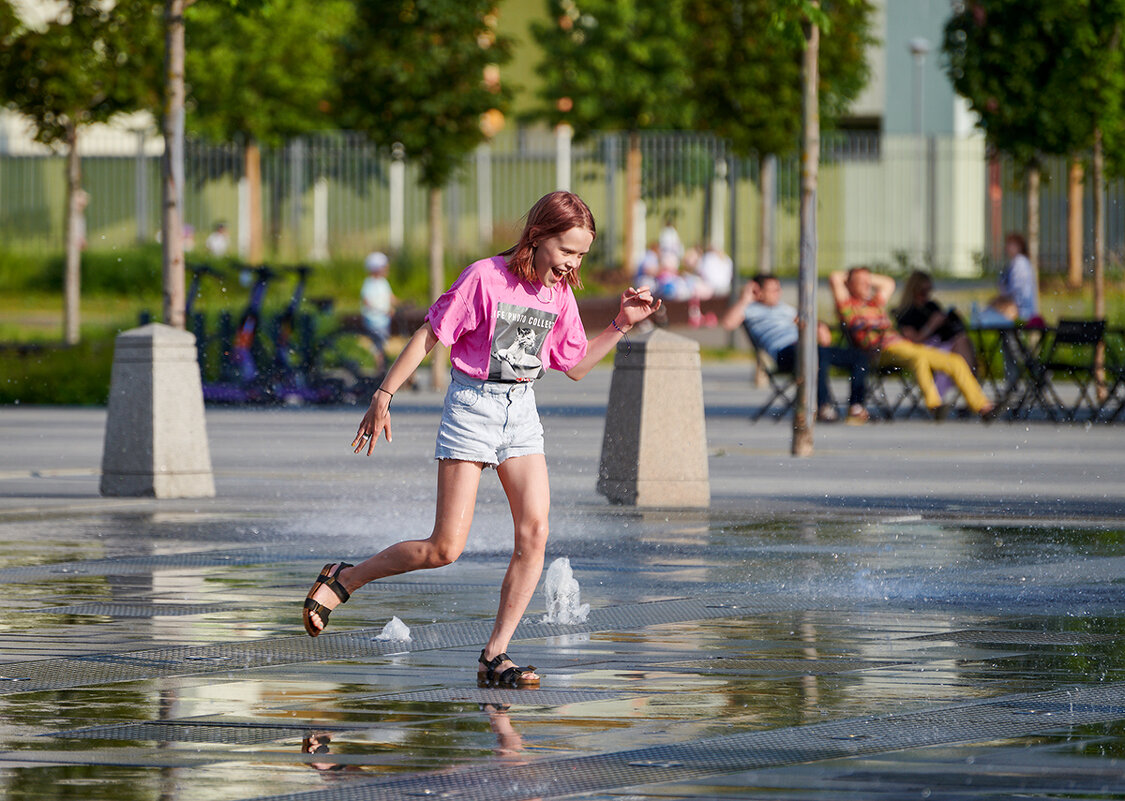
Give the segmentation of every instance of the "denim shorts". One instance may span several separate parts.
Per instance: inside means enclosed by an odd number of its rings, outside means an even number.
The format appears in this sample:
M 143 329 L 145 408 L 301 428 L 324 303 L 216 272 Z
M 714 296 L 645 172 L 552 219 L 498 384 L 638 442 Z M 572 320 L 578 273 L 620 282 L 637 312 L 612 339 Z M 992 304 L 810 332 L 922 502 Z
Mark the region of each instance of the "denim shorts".
M 512 457 L 544 453 L 544 436 L 535 401 L 533 382 L 517 383 L 492 382 L 476 379 L 454 368 L 446 395 L 436 443 L 435 458 L 481 462 L 488 466 L 495 466 Z

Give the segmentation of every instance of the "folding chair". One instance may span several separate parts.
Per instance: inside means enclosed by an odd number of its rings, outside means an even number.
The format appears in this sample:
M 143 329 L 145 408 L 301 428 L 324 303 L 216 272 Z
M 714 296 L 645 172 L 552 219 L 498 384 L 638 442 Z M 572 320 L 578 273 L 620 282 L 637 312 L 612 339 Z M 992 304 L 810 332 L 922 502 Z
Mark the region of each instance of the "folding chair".
M 771 394 L 765 403 L 751 415 L 751 422 L 756 422 L 769 412 L 774 403 L 779 400 L 782 402 L 775 416 L 779 418 L 784 417 L 793 406 L 796 401 L 795 375 L 788 373 L 783 373 L 778 371 L 774 362 L 760 342 L 753 333 L 748 323 L 744 321 L 743 328 L 749 337 L 751 345 L 757 352 L 766 358 L 759 361 L 765 368 L 769 389 Z
M 879 352 L 871 352 L 871 361 L 868 373 L 868 397 L 878 415 L 888 421 L 893 420 L 900 409 L 905 409 L 905 416 L 909 417 L 924 406 L 924 398 L 910 370 L 897 366 L 880 364 Z M 840 327 L 844 342 L 848 348 L 862 349 L 847 326 L 841 323 Z M 900 389 L 893 401 L 888 393 L 886 384 L 888 379 L 898 380 Z
M 1119 330 L 1114 332 L 1117 348 L 1109 348 L 1109 340 L 1107 336 L 1106 361 L 1106 382 L 1107 392 L 1093 419 L 1109 423 L 1115 422 L 1125 411 L 1125 340 L 1125 331 Z
M 1065 421 L 1074 421 L 1082 405 L 1087 405 L 1093 416 L 1097 416 L 1100 406 L 1096 396 L 1094 363 L 1097 347 L 1105 338 L 1106 320 L 1060 320 L 1038 358 L 1028 359 L 1029 384 L 1023 399 L 1028 411 L 1038 402 L 1053 422 L 1058 422 L 1060 413 Z M 1061 375 L 1069 378 L 1077 384 L 1078 395 L 1074 405 L 1068 407 L 1062 400 L 1054 385 L 1054 380 Z

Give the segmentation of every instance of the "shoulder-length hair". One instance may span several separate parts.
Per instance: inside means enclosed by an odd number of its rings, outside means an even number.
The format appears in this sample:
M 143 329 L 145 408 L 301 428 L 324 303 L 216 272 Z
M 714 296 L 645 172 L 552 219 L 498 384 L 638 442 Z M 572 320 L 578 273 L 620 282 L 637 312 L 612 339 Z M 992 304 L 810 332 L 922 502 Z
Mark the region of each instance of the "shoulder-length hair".
M 895 312 L 896 316 L 902 316 L 914 306 L 915 298 L 921 286 L 928 285 L 932 287 L 933 280 L 929 273 L 920 270 L 916 270 L 911 273 L 906 282 L 902 291 L 901 301 Z
M 596 230 L 593 215 L 584 201 L 578 195 L 565 191 L 555 191 L 541 197 L 527 213 L 525 225 L 517 244 L 500 254 L 506 259 L 507 268 L 516 276 L 530 282 L 537 280 L 533 263 L 536 247 L 541 240 L 562 234 L 573 228 L 582 228 L 596 237 Z M 567 286 L 577 289 L 582 286 L 577 269 L 569 273 L 562 279 Z

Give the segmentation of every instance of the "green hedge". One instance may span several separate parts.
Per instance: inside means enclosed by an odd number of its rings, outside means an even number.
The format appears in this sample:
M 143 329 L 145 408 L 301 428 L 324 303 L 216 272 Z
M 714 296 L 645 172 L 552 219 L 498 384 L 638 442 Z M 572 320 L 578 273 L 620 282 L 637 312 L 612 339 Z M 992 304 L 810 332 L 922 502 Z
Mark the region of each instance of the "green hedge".
M 104 405 L 108 398 L 113 356 L 114 339 L 106 334 L 89 338 L 75 346 L 28 345 L 0 347 L 0 404 L 49 404 Z
M 86 251 L 81 254 L 81 287 L 83 294 L 126 295 L 160 295 L 162 291 L 162 255 L 158 244 L 124 249 Z M 0 291 L 62 292 L 65 261 L 63 255 L 36 256 L 0 251 Z

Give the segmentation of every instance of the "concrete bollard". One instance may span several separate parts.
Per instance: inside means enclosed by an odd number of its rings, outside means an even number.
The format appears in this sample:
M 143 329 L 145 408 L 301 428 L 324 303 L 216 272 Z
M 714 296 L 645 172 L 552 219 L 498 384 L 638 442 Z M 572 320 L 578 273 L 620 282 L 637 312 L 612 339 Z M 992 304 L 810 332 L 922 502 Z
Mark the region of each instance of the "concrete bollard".
M 597 489 L 612 502 L 645 507 L 708 507 L 710 495 L 699 345 L 695 341 L 657 328 L 649 333 L 631 338 L 631 347 L 622 342 L 618 345 L 610 391 Z
M 121 333 L 116 338 L 102 462 L 101 494 L 112 496 L 154 496 L 158 498 L 212 497 L 215 493 L 205 422 L 201 379 L 193 334 L 162 324 L 151 324 Z

